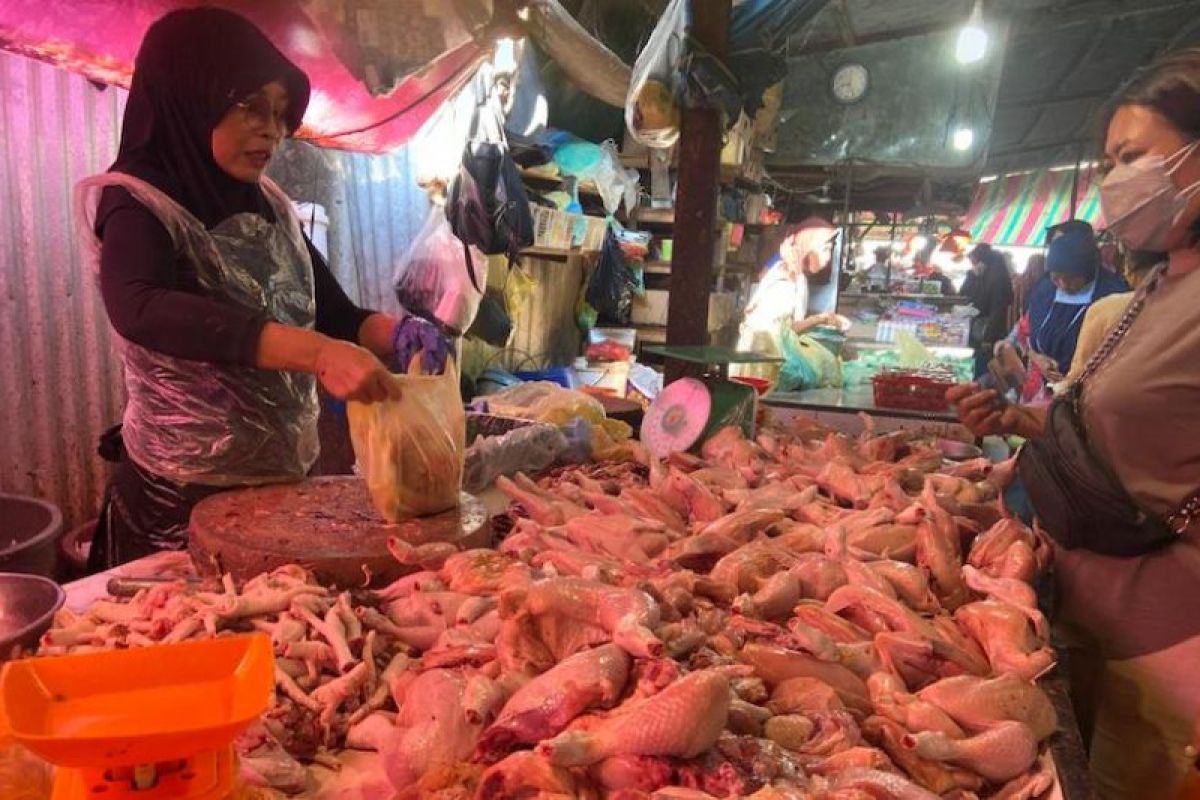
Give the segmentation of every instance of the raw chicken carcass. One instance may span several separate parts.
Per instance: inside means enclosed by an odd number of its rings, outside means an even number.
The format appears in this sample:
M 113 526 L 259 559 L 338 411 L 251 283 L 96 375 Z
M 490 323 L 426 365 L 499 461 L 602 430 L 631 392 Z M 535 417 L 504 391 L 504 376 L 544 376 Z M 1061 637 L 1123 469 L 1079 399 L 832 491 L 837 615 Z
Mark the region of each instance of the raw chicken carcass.
M 992 667 L 998 673 L 1009 673 L 1025 680 L 1033 680 L 1052 667 L 1055 662 L 1053 651 L 1039 638 L 1035 630 L 1036 623 L 1031 622 L 1029 610 L 991 600 L 972 603 L 959 608 L 954 615 L 955 621 L 978 642 L 985 652 Z
M 474 750 L 482 728 L 482 724 L 470 722 L 462 706 L 468 682 L 461 671 L 435 669 L 422 672 L 410 687 L 396 723 L 396 729 L 392 737 L 383 747 L 383 756 L 388 779 L 398 792 L 414 784 L 435 766 L 451 764 L 469 757 Z
M 513 754 L 489 768 L 482 776 L 477 790 L 474 796 L 476 800 L 516 800 L 520 798 L 539 798 L 543 800 L 572 800 L 578 796 L 578 783 L 570 771 L 551 764 L 546 758 L 531 751 L 522 751 Z
M 972 731 L 980 731 L 1006 720 L 1022 722 L 1028 726 L 1039 740 L 1049 737 L 1057 728 L 1057 715 L 1052 703 L 1043 690 L 1034 684 L 1010 674 L 1003 674 L 992 678 L 965 675 L 946 678 L 924 688 L 917 693 L 920 698 L 939 707 L 962 726 Z
M 940 733 L 926 732 L 911 735 L 905 738 L 904 745 L 924 758 L 952 763 L 970 769 L 991 782 L 1004 783 L 1025 773 L 1034 763 L 1038 754 L 1037 739 L 1032 730 L 1022 722 L 1004 721 L 972 737 L 954 740 Z
M 552 763 L 563 766 L 583 766 L 621 755 L 668 756 L 691 759 L 711 747 L 726 724 L 731 696 L 728 680 L 716 670 L 703 670 L 690 674 L 649 698 L 628 702 L 589 730 L 569 731 L 539 745 L 537 751 L 548 756 Z
M 654 632 L 660 621 L 659 607 L 646 593 L 635 589 L 626 589 L 575 578 L 560 578 L 533 582 L 522 589 L 502 594 L 500 611 L 505 618 L 527 613 L 544 628 L 561 632 L 576 625 L 599 629 L 633 656 L 647 658 L 662 655 L 664 645 Z M 570 654 L 553 642 L 545 641 L 560 659 Z
M 520 504 L 534 521 L 547 526 L 563 525 L 568 519 L 588 513 L 588 509 L 566 499 L 562 496 L 543 489 L 522 473 L 518 473 L 512 481 L 503 475 L 496 479 L 496 486 L 512 500 Z
M 579 714 L 595 705 L 610 706 L 618 699 L 627 682 L 630 664 L 629 656 L 619 646 L 608 644 L 594 649 L 577 653 L 525 684 L 506 703 L 496 721 L 484 734 L 479 744 L 476 757 L 485 760 L 490 760 L 520 744 L 533 744 L 559 733 Z
M 911 732 L 930 731 L 940 732 L 954 738 L 963 736 L 963 730 L 946 712 L 934 704 L 908 692 L 906 686 L 894 675 L 882 672 L 871 675 L 867 683 L 876 712 L 897 722 Z
M 804 653 L 792 651 L 771 645 L 751 643 L 742 648 L 741 659 L 754 667 L 757 674 L 770 686 L 777 686 L 791 678 L 806 677 L 823 681 L 836 691 L 843 703 L 851 708 L 869 712 L 872 708 L 868 690 L 863 680 L 841 664 L 822 661 Z

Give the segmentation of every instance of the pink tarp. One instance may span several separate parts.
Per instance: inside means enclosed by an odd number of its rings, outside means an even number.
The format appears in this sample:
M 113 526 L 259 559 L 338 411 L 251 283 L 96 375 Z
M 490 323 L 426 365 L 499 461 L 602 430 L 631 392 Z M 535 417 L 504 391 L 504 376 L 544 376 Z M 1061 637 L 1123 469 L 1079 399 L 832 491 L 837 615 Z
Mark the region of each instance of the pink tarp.
M 299 136 L 326 147 L 371 152 L 387 152 L 407 142 L 440 106 L 469 80 L 486 52 L 469 39 L 407 77 L 386 97 L 374 97 L 335 55 L 325 36 L 296 0 L 225 0 L 221 2 L 200 3 L 177 0 L 3 0 L 0 4 L 0 48 L 49 62 L 104 83 L 128 87 L 135 53 L 148 26 L 169 10 L 186 6 L 215 5 L 239 12 L 256 23 L 284 53 L 308 74 L 313 85 L 312 98 Z

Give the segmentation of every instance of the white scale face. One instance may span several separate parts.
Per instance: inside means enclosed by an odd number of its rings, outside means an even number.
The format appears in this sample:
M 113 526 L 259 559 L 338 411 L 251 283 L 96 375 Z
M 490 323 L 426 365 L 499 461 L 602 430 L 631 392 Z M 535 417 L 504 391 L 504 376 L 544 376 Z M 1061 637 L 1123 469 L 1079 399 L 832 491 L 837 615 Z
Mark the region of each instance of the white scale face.
M 712 408 L 712 398 L 709 388 L 701 381 L 689 377 L 677 381 L 664 389 L 651 406 L 642 425 L 641 439 L 655 457 L 662 458 L 671 453 L 685 451 L 695 444 L 706 427 Z
M 870 76 L 866 67 L 856 63 L 850 63 L 842 66 L 834 73 L 831 86 L 832 92 L 837 101 L 844 104 L 850 104 L 860 101 L 867 93 L 870 82 Z

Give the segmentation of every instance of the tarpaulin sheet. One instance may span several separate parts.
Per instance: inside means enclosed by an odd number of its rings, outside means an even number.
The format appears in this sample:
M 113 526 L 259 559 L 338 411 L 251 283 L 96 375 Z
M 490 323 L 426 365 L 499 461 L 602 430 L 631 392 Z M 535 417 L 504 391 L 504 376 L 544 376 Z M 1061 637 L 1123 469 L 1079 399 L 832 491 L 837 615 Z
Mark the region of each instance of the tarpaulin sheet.
M 1006 176 L 979 185 L 965 222 L 975 241 L 1008 246 L 1043 246 L 1046 228 L 1070 219 L 1073 176 L 1073 170 L 1042 171 Z M 1104 229 L 1099 197 L 1100 176 L 1097 170 L 1090 168 L 1080 171 L 1074 218 L 1086 221 L 1098 230 Z
M 377 153 L 389 151 L 407 142 L 443 102 L 468 82 L 486 52 L 469 37 L 400 81 L 390 95 L 375 97 L 336 56 L 327 35 L 296 0 L 228 0 L 201 4 L 184 0 L 4 0 L 0 5 L 0 48 L 50 62 L 99 82 L 128 87 L 134 56 L 148 26 L 168 11 L 184 6 L 213 5 L 239 12 L 257 24 L 283 52 L 308 74 L 314 88 L 300 136 L 322 146 Z

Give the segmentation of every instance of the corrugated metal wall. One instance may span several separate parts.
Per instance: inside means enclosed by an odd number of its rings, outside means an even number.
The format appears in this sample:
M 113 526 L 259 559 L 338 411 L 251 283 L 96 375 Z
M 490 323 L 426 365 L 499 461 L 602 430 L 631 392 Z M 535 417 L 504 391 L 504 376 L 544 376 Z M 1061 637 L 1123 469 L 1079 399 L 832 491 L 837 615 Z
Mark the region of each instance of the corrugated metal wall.
M 63 508 L 69 526 L 96 506 L 106 476 L 102 461 L 95 455 L 96 439 L 103 429 L 119 420 L 122 398 L 118 363 L 94 278 L 81 266 L 70 217 L 72 186 L 79 178 L 104 170 L 116 152 L 125 93 L 112 89 L 100 90 L 78 77 L 22 57 L 0 53 L 0 314 L 0 491 L 31 494 L 52 500 Z
M 79 523 L 97 510 L 107 470 L 95 453 L 96 439 L 105 428 L 119 421 L 122 399 L 119 364 L 94 279 L 81 266 L 70 217 L 72 187 L 77 180 L 105 169 L 117 151 L 124 91 L 97 88 L 82 78 L 32 60 L 0 51 L 0 491 L 44 496 L 62 508 L 68 525 Z M 390 311 L 396 306 L 390 287 L 393 268 L 424 221 L 428 201 L 414 182 L 415 156 L 405 149 L 383 157 L 320 150 L 292 142 L 272 172 L 295 199 L 322 203 L 330 214 L 330 263 L 352 299 L 370 307 Z

